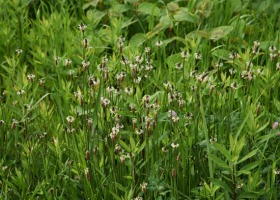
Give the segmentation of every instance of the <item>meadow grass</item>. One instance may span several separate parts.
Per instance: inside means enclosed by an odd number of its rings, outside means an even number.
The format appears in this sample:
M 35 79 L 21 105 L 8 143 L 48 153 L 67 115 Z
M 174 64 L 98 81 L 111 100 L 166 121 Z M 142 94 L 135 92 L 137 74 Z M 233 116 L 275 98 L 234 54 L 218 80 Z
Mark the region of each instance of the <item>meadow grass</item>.
M 202 0 L 178 1 L 142 1 L 132 0 L 94 1 L 44 0 L 36 1 L 22 0 L 0 1 L 1 31 L 0 64 L 0 199 L 210 199 L 280 199 L 279 173 L 280 105 L 279 96 L 280 62 L 279 15 L 280 3 L 276 1 L 234 1 Z

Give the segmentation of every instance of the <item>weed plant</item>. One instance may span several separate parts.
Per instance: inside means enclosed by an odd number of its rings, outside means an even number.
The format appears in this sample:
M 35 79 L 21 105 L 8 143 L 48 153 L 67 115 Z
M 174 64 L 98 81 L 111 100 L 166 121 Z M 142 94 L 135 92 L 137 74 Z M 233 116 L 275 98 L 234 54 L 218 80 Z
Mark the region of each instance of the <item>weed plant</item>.
M 0 39 L 0 178 L 0 199 L 7 199 L 199 199 L 280 199 L 279 164 L 280 118 L 279 81 L 280 62 L 279 15 L 280 3 L 276 1 L 240 1 L 197 0 L 183 1 L 142 1 L 132 0 L 94 1 L 46 0 L 34 1 L 24 0 L 0 1 Z

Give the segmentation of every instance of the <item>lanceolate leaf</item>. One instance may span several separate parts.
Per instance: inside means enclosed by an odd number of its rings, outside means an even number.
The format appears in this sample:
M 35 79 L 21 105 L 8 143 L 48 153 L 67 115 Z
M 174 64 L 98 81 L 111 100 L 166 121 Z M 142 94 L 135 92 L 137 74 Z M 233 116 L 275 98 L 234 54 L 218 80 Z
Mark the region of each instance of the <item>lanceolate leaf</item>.
M 209 156 L 209 160 L 210 159 L 216 164 L 223 168 L 230 169 L 232 168 L 222 160 L 216 156 L 211 154 Z
M 139 46 L 143 44 L 146 40 L 146 36 L 142 33 L 138 33 L 134 35 L 133 35 L 130 40 L 129 45 L 133 47 Z
M 233 29 L 233 27 L 231 26 L 221 26 L 216 28 L 215 28 L 210 31 L 210 37 L 209 39 L 216 41 L 223 38 L 229 34 Z
M 232 162 L 232 157 L 226 148 L 220 144 L 216 143 L 214 143 L 214 145 L 215 149 L 219 150 L 226 158 L 229 162 Z
M 259 165 L 259 161 L 255 161 L 257 162 L 249 163 L 251 164 L 246 165 L 239 170 L 237 172 L 237 176 L 241 175 L 242 174 L 249 174 L 251 173 L 250 169 L 251 170 L 258 166 Z
M 237 162 L 237 164 L 241 164 L 240 163 L 245 161 L 246 160 L 250 158 L 256 154 L 258 150 L 256 149 L 254 150 L 245 156 Z

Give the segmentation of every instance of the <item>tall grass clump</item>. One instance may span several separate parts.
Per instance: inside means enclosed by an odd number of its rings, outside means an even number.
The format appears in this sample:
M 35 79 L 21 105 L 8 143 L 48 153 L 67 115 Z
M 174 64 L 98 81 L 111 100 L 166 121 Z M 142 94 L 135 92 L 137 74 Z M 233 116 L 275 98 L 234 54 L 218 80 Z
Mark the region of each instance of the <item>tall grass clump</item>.
M 139 1 L 135 0 L 119 1 L 59 1 L 0 1 L 1 32 L 0 62 L 0 199 L 212 199 L 280 199 L 279 167 L 280 104 L 278 91 L 280 75 L 279 12 L 280 4 L 276 1 L 212 1 L 208 0 L 174 1 Z

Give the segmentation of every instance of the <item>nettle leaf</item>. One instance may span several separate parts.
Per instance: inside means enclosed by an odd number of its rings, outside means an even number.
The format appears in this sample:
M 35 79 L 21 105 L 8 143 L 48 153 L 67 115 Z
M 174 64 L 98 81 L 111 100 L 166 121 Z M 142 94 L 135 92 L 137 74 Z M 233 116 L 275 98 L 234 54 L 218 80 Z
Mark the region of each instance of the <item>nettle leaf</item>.
M 212 40 L 216 41 L 223 38 L 229 34 L 233 29 L 233 27 L 231 26 L 222 26 L 215 28 L 210 31 L 209 36 L 210 34 L 209 39 Z
M 145 14 L 156 16 L 159 16 L 161 12 L 160 10 L 155 4 L 147 2 L 142 2 L 144 3 L 140 3 L 138 9 L 141 12 Z
M 130 46 L 134 47 L 142 45 L 146 40 L 146 38 L 145 34 L 141 33 L 136 33 L 138 34 L 133 35 L 130 40 L 129 43 Z

